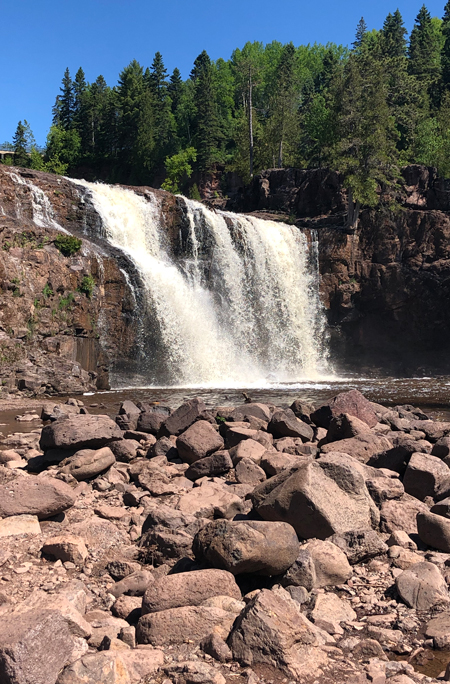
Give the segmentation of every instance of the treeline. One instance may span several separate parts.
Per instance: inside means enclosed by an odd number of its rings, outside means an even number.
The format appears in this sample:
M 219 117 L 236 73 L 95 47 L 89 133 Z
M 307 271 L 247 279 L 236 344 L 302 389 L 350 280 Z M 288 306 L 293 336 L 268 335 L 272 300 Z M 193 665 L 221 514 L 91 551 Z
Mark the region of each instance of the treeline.
M 336 44 L 304 46 L 252 43 L 234 51 L 230 59 L 212 62 L 205 50 L 198 56 L 188 79 L 183 81 L 177 68 L 169 77 L 159 52 L 148 69 L 133 60 L 120 74 L 117 86 L 109 87 L 102 76 L 88 84 L 80 67 L 73 80 L 67 69 L 53 111 L 53 122 L 43 157 L 33 148 L 31 161 L 22 154 L 21 161 L 48 170 L 116 182 L 157 185 L 186 193 L 192 171 L 205 172 L 219 166 L 239 173 L 245 180 L 262 168 L 289 166 L 306 167 L 331 166 L 342 173 L 357 215 L 359 203 L 374 204 L 378 190 L 394 186 L 402 164 L 419 163 L 437 167 L 441 174 L 450 178 L 450 0 L 444 7 L 443 19 L 432 18 L 424 4 L 419 12 L 409 39 L 399 10 L 388 15 L 381 30 L 369 30 L 361 18 L 351 50 Z M 12 145 L 18 155 L 31 146 L 20 122 Z

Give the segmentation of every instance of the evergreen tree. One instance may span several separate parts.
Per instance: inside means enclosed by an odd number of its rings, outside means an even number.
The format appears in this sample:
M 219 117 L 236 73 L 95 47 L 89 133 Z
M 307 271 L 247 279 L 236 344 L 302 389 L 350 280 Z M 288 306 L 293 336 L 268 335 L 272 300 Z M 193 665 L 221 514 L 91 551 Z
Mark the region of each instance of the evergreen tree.
M 294 45 L 290 43 L 282 48 L 280 59 L 274 77 L 272 103 L 270 120 L 266 128 L 266 133 L 269 138 L 269 148 L 271 156 L 280 169 L 283 165 L 283 161 L 287 151 L 292 153 L 293 143 L 297 138 L 298 132 L 298 112 L 296 108 L 295 66 L 296 56 Z
M 73 84 L 68 67 L 66 69 L 62 81 L 61 94 L 58 101 L 59 113 L 59 124 L 66 130 L 70 129 L 73 122 L 74 100 Z
M 355 36 L 355 40 L 352 44 L 353 48 L 354 48 L 354 52 L 359 53 L 363 48 L 364 41 L 367 33 L 367 24 L 362 16 L 358 23 Z
M 175 68 L 169 80 L 168 89 L 168 93 L 171 99 L 173 113 L 175 114 L 177 110 L 181 100 L 183 87 L 183 83 L 179 69 Z
M 27 167 L 29 166 L 29 158 L 27 152 L 27 147 L 26 128 L 22 121 L 19 121 L 13 138 L 14 160 L 14 166 Z
M 165 68 L 162 56 L 160 52 L 156 52 L 149 72 L 148 79 L 149 85 L 156 100 L 160 102 L 164 100 L 167 92 L 167 71 Z
M 200 170 L 204 171 L 209 170 L 218 159 L 219 154 L 218 150 L 221 137 L 217 109 L 217 97 L 214 85 L 213 69 L 210 58 L 205 50 L 194 60 L 194 67 L 191 73 L 191 78 L 194 83 L 194 99 L 196 111 L 193 123 L 194 130 L 193 137 L 194 145 L 197 152 L 197 159 Z
M 398 9 L 393 14 L 389 13 L 385 20 L 381 33 L 381 47 L 383 55 L 388 58 L 397 58 L 406 57 L 407 47 L 406 37 L 407 33 L 406 29 L 404 25 L 402 16 Z
M 442 30 L 444 41 L 444 46 L 442 52 L 442 86 L 445 91 L 450 90 L 450 0 L 448 0 L 444 9 L 444 15 L 442 21 Z
M 441 69 L 441 45 L 442 35 L 439 28 L 433 21 L 427 8 L 423 5 L 418 14 L 410 38 L 410 42 L 408 50 L 409 62 L 409 72 L 416 77 L 424 92 L 428 94 L 430 98 L 431 104 L 436 105 L 438 99 L 439 81 Z

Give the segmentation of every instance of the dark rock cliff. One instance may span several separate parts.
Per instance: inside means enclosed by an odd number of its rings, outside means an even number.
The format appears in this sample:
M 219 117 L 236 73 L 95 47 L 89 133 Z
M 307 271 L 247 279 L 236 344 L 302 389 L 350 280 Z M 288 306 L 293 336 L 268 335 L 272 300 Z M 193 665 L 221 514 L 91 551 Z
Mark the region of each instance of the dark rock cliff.
M 349 233 L 345 228 L 346 196 L 337 173 L 324 169 L 307 171 L 295 169 L 268 170 L 255 177 L 249 187 L 233 198 L 233 209 L 264 214 L 275 212 L 280 219 L 287 219 L 300 227 L 318 230 L 322 295 L 329 322 L 331 348 L 337 367 L 354 370 L 373 369 L 409 374 L 417 372 L 450 373 L 450 182 L 438 178 L 434 169 L 414 165 L 403 169 L 403 183 L 395 195 L 375 209 L 362 211 L 357 231 Z

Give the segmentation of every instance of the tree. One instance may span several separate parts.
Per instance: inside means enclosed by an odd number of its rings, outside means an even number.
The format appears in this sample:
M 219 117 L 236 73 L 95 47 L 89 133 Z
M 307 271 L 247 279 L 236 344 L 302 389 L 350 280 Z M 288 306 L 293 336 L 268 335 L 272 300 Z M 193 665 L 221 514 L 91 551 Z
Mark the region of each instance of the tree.
M 383 55 L 388 58 L 406 58 L 407 44 L 406 38 L 407 32 L 403 22 L 402 16 L 398 9 L 393 14 L 389 13 L 385 20 L 381 33 L 381 47 Z
M 274 74 L 271 114 L 267 129 L 272 145 L 272 156 L 277 159 L 278 168 L 283 167 L 283 160 L 286 151 L 293 140 L 297 139 L 298 113 L 296 107 L 295 67 L 296 53 L 292 42 L 283 47 L 278 65 Z
M 148 76 L 148 83 L 154 95 L 156 100 L 160 101 L 160 102 L 164 100 L 167 92 L 167 71 L 164 65 L 162 56 L 160 52 L 156 52 Z
M 77 72 L 73 84 L 73 104 L 72 127 L 76 129 L 80 135 L 81 145 L 81 152 L 84 156 L 89 152 L 91 137 L 91 132 L 89 112 L 89 93 L 83 69 L 80 67 Z
M 29 158 L 27 152 L 27 147 L 26 128 L 22 121 L 19 121 L 13 138 L 14 158 L 14 166 L 27 167 L 29 166 Z
M 182 95 L 183 87 L 183 83 L 179 69 L 175 68 L 169 80 L 168 89 L 168 93 L 171 99 L 173 113 L 175 114 L 179 106 Z
M 440 26 L 433 21 L 427 8 L 423 5 L 416 18 L 414 27 L 411 33 L 408 51 L 409 61 L 409 73 L 415 76 L 425 93 L 427 93 L 432 104 L 436 105 L 438 101 L 439 82 L 441 71 L 441 58 L 442 34 Z
M 59 124 L 66 130 L 71 128 L 73 120 L 74 102 L 73 84 L 68 67 L 66 68 L 62 82 L 61 93 L 62 93 L 57 101 L 58 113 Z
M 78 162 L 80 153 L 81 143 L 80 136 L 76 130 L 66 130 L 62 127 L 52 126 L 47 137 L 46 162 L 46 170 L 61 175 L 65 175 L 69 168 L 73 168 Z
M 187 180 L 191 177 L 193 169 L 192 170 L 191 162 L 195 162 L 197 158 L 196 148 L 190 147 L 176 154 L 171 157 L 167 157 L 165 163 L 167 177 L 160 187 L 163 189 L 176 194 L 180 193 L 180 185 L 183 179 Z
M 444 46 L 442 52 L 442 85 L 444 90 L 448 91 L 450 88 L 450 0 L 448 0 L 444 9 L 444 15 L 442 21 L 442 32 L 444 40 Z
M 362 16 L 358 23 L 355 36 L 355 40 L 352 44 L 355 53 L 361 52 L 367 32 L 367 24 Z
M 210 58 L 205 50 L 194 60 L 194 67 L 191 73 L 191 78 L 194 84 L 194 92 L 195 114 L 193 123 L 194 127 L 193 139 L 196 150 L 200 170 L 204 171 L 209 170 L 218 159 L 219 155 L 218 149 L 221 136 L 218 118 L 217 105 L 217 96 L 214 85 L 213 69 Z

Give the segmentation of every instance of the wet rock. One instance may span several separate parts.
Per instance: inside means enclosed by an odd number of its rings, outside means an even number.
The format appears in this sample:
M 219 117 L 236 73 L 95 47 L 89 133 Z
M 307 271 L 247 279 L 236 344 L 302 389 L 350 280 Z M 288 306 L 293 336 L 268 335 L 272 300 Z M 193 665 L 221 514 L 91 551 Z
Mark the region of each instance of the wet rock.
M 330 541 L 312 540 L 301 547 L 296 560 L 283 576 L 280 581 L 284 587 L 293 586 L 300 586 L 309 591 L 315 588 L 344 584 L 354 574 L 344 552 Z
M 436 566 L 431 563 L 425 562 L 415 564 L 400 574 L 395 581 L 398 593 L 402 599 L 409 607 L 421 611 L 429 610 L 438 603 L 445 602 L 449 602 L 449 597 L 446 583 Z
M 352 530 L 339 535 L 334 535 L 328 540 L 342 550 L 345 554 L 350 564 L 354 565 L 378 556 L 387 553 L 388 547 L 382 540 L 376 531 L 372 530 L 366 531 L 360 531 Z
M 314 424 L 328 430 L 333 417 L 340 414 L 347 414 L 354 416 L 367 424 L 370 428 L 374 427 L 378 423 L 378 419 L 374 411 L 370 402 L 357 390 L 352 390 L 339 394 L 328 402 L 325 403 L 317 409 L 311 415 L 311 419 Z
M 417 524 L 418 534 L 421 540 L 430 547 L 438 549 L 450 554 L 450 520 L 432 512 L 422 512 L 417 514 Z
M 235 575 L 243 573 L 255 573 L 263 575 L 274 575 L 281 574 L 292 565 L 298 555 L 299 545 L 297 537 L 292 527 L 285 523 L 257 521 L 234 521 L 218 520 L 208 524 L 198 532 L 194 539 L 193 550 L 196 558 L 201 562 L 207 562 L 215 567 L 227 570 Z
M 217 608 L 212 608 L 204 606 L 180 607 L 144 615 L 140 618 L 136 630 L 136 639 L 139 644 L 150 644 L 156 647 L 161 647 L 185 643 L 186 639 L 191 643 L 198 645 L 205 637 L 214 632 L 223 638 L 227 636 L 236 617 L 233 613 Z
M 60 463 L 61 472 L 69 474 L 79 481 L 85 480 L 93 478 L 107 470 L 110 466 L 114 464 L 116 460 L 113 453 L 109 447 L 104 447 L 98 450 L 83 449 L 74 455 Z
M 89 554 L 83 539 L 74 535 L 67 534 L 53 537 L 47 539 L 41 550 L 43 554 L 47 555 L 60 560 L 63 562 L 69 561 L 77 565 L 82 565 Z
M 276 411 L 273 415 L 268 426 L 268 431 L 276 437 L 288 437 L 301 438 L 304 442 L 308 442 L 312 440 L 314 436 L 314 432 L 310 425 L 301 421 L 289 408 L 284 411 Z
M 216 451 L 214 454 L 198 460 L 193 463 L 185 472 L 185 477 L 194 481 L 202 477 L 212 477 L 223 474 L 233 468 L 233 464 L 228 451 Z
M 35 515 L 41 520 L 57 515 L 73 506 L 77 497 L 73 489 L 63 482 L 54 478 L 29 476 L 0 486 L 0 516 L 5 517 L 23 515 Z
M 438 458 L 427 454 L 417 453 L 413 453 L 408 465 L 404 476 L 403 483 L 406 492 L 411 495 L 422 501 L 428 496 L 435 498 L 439 491 L 446 485 L 450 486 L 450 470 L 446 464 Z
M 329 462 L 324 458 L 301 467 L 285 479 L 283 473 L 256 487 L 252 495 L 255 510 L 266 520 L 280 520 L 291 523 L 300 538 L 313 538 L 324 539 L 336 533 L 340 534 L 353 529 L 371 529 L 378 521 L 378 512 L 367 490 L 362 476 L 357 469 L 345 464 Z
M 159 432 L 159 436 L 166 437 L 173 435 L 178 436 L 190 427 L 194 423 L 200 419 L 206 411 L 206 407 L 203 401 L 199 398 L 195 398 L 183 404 L 168 417 L 162 425 Z
M 73 649 L 74 643 L 66 623 L 62 616 L 56 611 L 42 611 L 38 612 L 29 612 L 9 617 L 7 621 L 3 620 L 0 625 L 0 681 L 5 684 L 55 684 L 59 673 L 66 663 Z
M 208 598 L 225 595 L 240 600 L 241 593 L 232 574 L 223 570 L 215 569 L 207 569 L 169 575 L 155 581 L 146 592 L 142 604 L 142 615 L 185 606 L 199 606 Z
M 19 515 L 17 516 L 11 516 L 0 520 L 0 538 L 5 537 L 9 537 L 17 535 L 41 535 L 41 529 L 38 517 L 33 515 Z
M 51 424 L 44 427 L 42 431 L 40 442 L 40 446 L 42 450 L 58 448 L 63 449 L 98 449 L 113 441 L 122 439 L 122 433 L 119 427 L 112 419 L 107 416 L 101 415 L 75 415 L 60 419 Z
M 224 447 L 224 440 L 211 424 L 205 421 L 198 421 L 192 425 L 177 438 L 176 445 L 181 459 L 190 464 L 191 464 L 210 455 Z
M 228 638 L 228 644 L 233 652 L 233 656 L 241 665 L 248 666 L 258 663 L 274 664 L 290 676 L 299 677 L 306 674 L 305 669 L 306 662 L 311 676 L 326 660 L 326 654 L 316 647 L 320 642 L 314 627 L 299 611 L 293 601 L 284 599 L 269 590 L 264 589 L 250 602 L 237 620 Z

